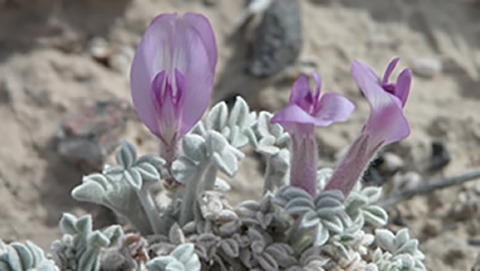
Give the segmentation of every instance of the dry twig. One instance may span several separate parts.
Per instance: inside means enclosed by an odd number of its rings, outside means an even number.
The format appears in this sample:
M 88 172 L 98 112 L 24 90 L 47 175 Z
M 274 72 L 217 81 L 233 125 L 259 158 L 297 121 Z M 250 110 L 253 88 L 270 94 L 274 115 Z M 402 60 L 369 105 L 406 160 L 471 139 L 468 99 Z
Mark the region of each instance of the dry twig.
M 449 187 L 462 184 L 468 181 L 471 181 L 480 178 L 480 168 L 461 175 L 454 176 L 449 178 L 437 180 L 415 187 L 409 189 L 405 189 L 399 192 L 393 194 L 383 201 L 379 202 L 379 205 L 384 208 L 388 208 L 400 202 L 407 200 L 416 195 L 429 193 L 435 190 Z

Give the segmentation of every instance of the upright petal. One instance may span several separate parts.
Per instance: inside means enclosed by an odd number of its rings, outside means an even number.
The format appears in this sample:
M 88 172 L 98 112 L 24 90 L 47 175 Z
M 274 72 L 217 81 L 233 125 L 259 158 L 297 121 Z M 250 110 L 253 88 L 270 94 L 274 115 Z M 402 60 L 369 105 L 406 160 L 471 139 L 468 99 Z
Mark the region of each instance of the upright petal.
M 290 96 L 290 103 L 293 103 L 300 104 L 310 92 L 310 89 L 308 79 L 305 75 L 301 75 L 293 84 Z
M 133 101 L 137 114 L 142 121 L 152 133 L 158 135 L 159 131 L 157 120 L 157 114 L 152 99 L 151 89 L 153 80 L 157 73 L 166 68 L 169 64 L 173 41 L 172 34 L 172 24 L 176 17 L 176 14 L 166 14 L 156 17 L 147 29 L 137 49 L 134 57 L 130 74 L 130 79 L 131 93 Z
M 395 95 L 399 98 L 402 103 L 402 107 L 404 106 L 408 97 L 410 89 L 412 77 L 412 73 L 410 69 L 404 69 L 397 78 Z
M 400 59 L 401 58 L 394 58 L 389 64 L 387 68 L 383 77 L 382 84 L 383 85 L 387 84 L 390 76 Z
M 321 80 L 318 74 L 319 73 L 314 72 L 312 75 L 313 78 L 316 83 L 316 89 L 314 97 L 314 101 L 318 101 L 320 95 L 322 84 L 321 85 Z
M 378 83 L 376 76 L 371 69 L 362 63 L 354 61 L 352 65 L 351 70 L 352 75 L 367 99 L 372 110 L 376 110 L 377 108 L 381 108 L 389 105 L 393 101 L 388 93 L 384 91 Z
M 205 46 L 206 50 L 209 60 L 211 70 L 214 72 L 216 67 L 217 59 L 217 50 L 216 43 L 213 30 L 207 18 L 200 14 L 186 13 L 183 17 L 186 22 L 193 28 L 196 29 L 203 42 Z
M 176 36 L 174 57 L 175 59 L 175 68 L 182 72 L 185 79 L 184 86 L 185 85 L 183 102 L 181 106 L 182 125 L 181 130 L 182 135 L 186 134 L 200 119 L 203 115 L 208 106 L 213 85 L 213 80 L 214 72 L 211 68 L 206 46 L 198 31 L 188 23 L 179 19 L 175 25 Z

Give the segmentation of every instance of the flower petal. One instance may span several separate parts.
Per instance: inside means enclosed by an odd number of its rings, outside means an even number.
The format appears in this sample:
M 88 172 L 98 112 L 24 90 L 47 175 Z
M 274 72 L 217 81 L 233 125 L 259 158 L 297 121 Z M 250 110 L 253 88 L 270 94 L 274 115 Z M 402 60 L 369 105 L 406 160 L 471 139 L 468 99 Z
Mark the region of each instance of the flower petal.
M 208 106 L 213 85 L 213 80 L 214 72 L 211 67 L 207 51 L 212 49 L 207 49 L 198 31 L 187 22 L 180 19 L 175 23 L 175 47 L 174 58 L 175 68 L 182 72 L 185 79 L 184 86 L 183 101 L 180 107 L 182 119 L 182 124 L 181 131 L 182 135 L 186 134 L 200 119 Z
M 314 126 L 316 119 L 303 110 L 301 107 L 295 104 L 289 104 L 281 110 L 275 114 L 271 120 L 271 123 L 278 123 L 286 130 L 290 133 L 296 132 L 296 126 L 303 125 Z M 312 131 L 313 133 L 313 128 Z
M 396 88 L 395 95 L 399 98 L 402 103 L 402 107 L 404 106 L 408 97 L 410 89 L 412 77 L 412 73 L 410 69 L 404 69 L 400 74 L 397 79 L 396 84 Z
M 315 94 L 313 99 L 314 101 L 318 101 L 320 95 L 322 84 L 321 85 L 321 80 L 318 74 L 319 73 L 314 72 L 312 75 L 313 78 L 316 83 L 316 89 Z
M 318 124 L 328 122 L 332 123 L 335 122 L 346 121 L 353 112 L 356 106 L 346 98 L 336 93 L 329 92 L 324 94 L 321 98 L 319 102 L 319 111 L 315 115 L 317 126 L 323 126 Z
M 293 84 L 290 96 L 290 103 L 301 104 L 310 91 L 310 89 L 308 79 L 305 75 L 301 75 Z
M 168 67 L 167 60 L 171 52 L 171 25 L 176 18 L 176 14 L 163 14 L 154 19 L 146 31 L 137 49 L 134 57 L 130 74 L 130 83 L 132 100 L 138 116 L 151 132 L 158 136 L 160 133 L 157 121 L 157 115 L 152 97 L 152 81 L 157 74 Z M 163 33 L 163 35 L 158 35 L 158 33 Z
M 383 146 L 399 141 L 407 137 L 410 133 L 409 125 L 404 115 L 401 107 L 392 102 L 390 106 L 383 107 L 371 112 L 370 116 L 363 131 L 369 135 L 369 146 L 372 146 L 380 144 Z
M 367 99 L 372 110 L 375 108 L 381 108 L 389 105 L 393 100 L 388 93 L 384 91 L 382 87 L 378 83 L 376 77 L 372 70 L 364 64 L 357 61 L 354 61 L 352 65 L 351 70 L 352 75 Z
M 389 64 L 387 68 L 383 77 L 382 84 L 383 85 L 387 84 L 390 76 L 392 72 L 396 66 L 400 59 L 401 58 L 394 58 Z
M 217 50 L 216 43 L 213 30 L 207 18 L 200 14 L 186 13 L 183 18 L 192 28 L 196 29 L 198 33 L 201 38 L 206 49 L 210 64 L 210 67 L 213 73 L 216 67 L 217 59 Z

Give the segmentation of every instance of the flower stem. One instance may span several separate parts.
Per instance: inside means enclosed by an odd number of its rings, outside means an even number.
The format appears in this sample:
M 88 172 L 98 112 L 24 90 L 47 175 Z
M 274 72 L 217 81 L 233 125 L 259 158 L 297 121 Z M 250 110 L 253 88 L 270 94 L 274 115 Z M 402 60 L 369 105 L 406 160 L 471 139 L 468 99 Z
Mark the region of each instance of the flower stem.
M 324 190 L 340 190 L 346 198 L 355 185 L 362 176 L 370 161 L 374 156 L 375 153 L 380 149 L 381 145 L 378 146 L 372 149 L 368 147 L 368 136 L 363 134 L 355 140 L 345 156 L 341 161 Z
M 291 186 L 300 188 L 304 190 L 314 197 L 316 193 L 316 173 L 318 157 L 317 147 L 313 133 L 310 135 L 302 135 L 292 134 L 292 144 L 291 163 L 290 184 Z
M 160 157 L 164 159 L 166 162 L 165 167 L 170 173 L 171 166 L 174 161 L 181 155 L 181 149 L 182 141 L 181 139 L 177 139 L 175 138 L 170 144 L 166 144 L 163 140 L 160 140 L 160 148 L 159 146 Z M 165 183 L 166 187 L 176 187 L 177 181 L 172 177 L 168 177 L 170 178 L 165 179 Z
M 138 197 L 143 208 L 147 216 L 150 223 L 152 229 L 155 234 L 159 234 L 166 233 L 167 229 L 165 223 L 163 222 L 149 191 L 148 186 L 144 184 L 141 189 L 137 193 Z
M 204 176 L 210 164 L 205 162 L 198 165 L 196 174 L 193 174 L 191 178 L 187 182 L 185 191 L 183 196 L 182 207 L 180 217 L 180 225 L 184 225 L 193 220 L 194 216 L 194 210 L 195 204 L 197 197 L 198 191 L 198 187 L 201 179 L 202 178 L 198 176 Z
M 287 184 L 289 175 L 290 165 L 281 157 L 289 150 L 283 149 L 279 153 L 272 155 L 267 155 L 266 167 L 264 177 L 264 195 L 268 191 L 273 192 L 275 186 L 280 187 Z

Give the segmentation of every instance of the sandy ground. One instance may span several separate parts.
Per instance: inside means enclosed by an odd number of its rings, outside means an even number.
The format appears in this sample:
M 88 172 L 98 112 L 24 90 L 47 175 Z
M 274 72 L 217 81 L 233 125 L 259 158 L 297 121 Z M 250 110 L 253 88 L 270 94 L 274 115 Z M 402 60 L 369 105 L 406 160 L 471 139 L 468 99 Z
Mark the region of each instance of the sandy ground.
M 212 23 L 217 39 L 219 54 L 214 100 L 218 100 L 230 93 L 243 93 L 254 107 L 276 111 L 286 103 L 290 86 L 270 80 L 256 80 L 244 74 L 246 50 L 245 44 L 227 42 L 244 5 L 243 1 L 216 0 L 212 7 L 199 0 L 22 0 L 19 7 L 0 7 L 0 238 L 9 241 L 30 239 L 45 248 L 60 235 L 57 224 L 62 212 L 82 213 L 93 212 L 98 219 L 96 225 L 100 226 L 107 220 L 102 211 L 90 205 L 79 204 L 70 198 L 69 191 L 81 181 L 82 172 L 75 165 L 64 160 L 55 153 L 53 139 L 59 121 L 96 101 L 117 98 L 131 100 L 125 70 L 129 66 L 121 63 L 114 69 L 106 67 L 91 57 L 87 44 L 92 37 L 103 37 L 114 46 L 130 51 L 136 46 L 145 27 L 157 13 L 193 11 L 205 14 Z M 357 104 L 357 110 L 348 122 L 318 130 L 322 159 L 333 162 L 333 156 L 355 138 L 368 114 L 368 106 L 349 74 L 350 63 L 355 59 L 364 61 L 380 74 L 394 56 L 402 57 L 401 67 L 412 66 L 417 59 L 426 57 L 443 59 L 444 69 L 431 78 L 415 77 L 410 97 L 405 110 L 412 128 L 412 136 L 391 148 L 406 161 L 405 169 L 422 173 L 424 183 L 433 178 L 460 174 L 480 166 L 480 9 L 470 0 L 301 0 L 305 43 L 301 58 L 314 61 L 323 80 L 324 89 L 341 93 Z M 473 182 L 466 185 L 447 189 L 416 198 L 391 209 L 392 229 L 398 229 L 399 220 L 412 230 L 412 235 L 420 239 L 429 270 L 468 270 L 472 265 L 479 247 L 468 246 L 467 239 L 480 236 L 480 217 L 477 211 L 480 185 Z M 261 185 L 260 161 L 253 156 L 247 158 L 232 184 L 234 201 L 257 195 Z M 157 144 L 137 118 L 128 121 L 124 138 L 137 144 L 140 153 L 157 153 Z M 430 144 L 435 139 L 445 143 L 452 155 L 452 162 L 439 172 L 431 173 L 426 170 L 430 153 Z

